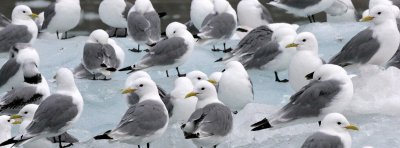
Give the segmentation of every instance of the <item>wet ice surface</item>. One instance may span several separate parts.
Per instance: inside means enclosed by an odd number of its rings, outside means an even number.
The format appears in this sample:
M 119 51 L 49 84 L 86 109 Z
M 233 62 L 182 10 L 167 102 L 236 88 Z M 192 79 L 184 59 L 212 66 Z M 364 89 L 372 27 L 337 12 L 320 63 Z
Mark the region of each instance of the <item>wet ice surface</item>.
M 344 112 L 350 122 L 360 125 L 360 131 L 350 133 L 353 137 L 353 147 L 359 148 L 364 146 L 385 147 L 397 147 L 400 143 L 400 129 L 400 121 L 399 117 L 400 113 L 400 77 L 400 70 L 394 68 L 384 71 L 377 67 L 368 66 L 360 69 L 360 73 L 353 80 L 355 87 L 355 94 L 348 110 Z M 245 148 L 252 147 L 279 147 L 292 148 L 299 147 L 310 134 L 318 129 L 318 122 L 301 123 L 285 127 L 257 132 L 250 132 L 250 125 L 256 121 L 269 116 L 285 104 L 293 93 L 289 85 L 274 82 L 273 72 L 254 70 L 250 70 L 249 73 L 254 84 L 255 103 L 249 105 L 242 111 L 234 117 L 234 130 L 227 141 L 219 147 L 241 147 Z M 110 143 L 106 141 L 94 141 L 90 138 L 115 127 L 126 110 L 127 105 L 120 91 L 123 87 L 128 74 L 119 72 L 113 75 L 113 79 L 109 81 L 76 80 L 77 85 L 83 96 L 85 104 L 83 113 L 79 121 L 69 132 L 84 142 L 73 147 L 108 147 L 115 146 L 123 148 L 133 146 L 119 143 Z M 40 70 L 50 81 L 58 68 L 65 67 L 72 69 L 80 63 L 84 43 L 87 37 L 76 37 L 68 40 L 39 39 L 34 46 L 39 52 L 41 59 Z M 353 36 L 368 25 L 360 23 L 344 24 L 325 24 L 316 23 L 303 26 L 298 31 L 309 31 L 314 33 L 319 41 L 320 53 L 323 58 L 327 60 L 339 51 L 344 44 Z M 223 53 L 210 52 L 211 46 L 197 46 L 192 59 L 180 68 L 181 72 L 188 72 L 194 70 L 200 70 L 208 74 L 224 69 L 222 64 L 212 62 L 220 57 Z M 172 147 L 182 148 L 195 147 L 189 140 L 185 140 L 178 125 L 172 125 L 161 139 L 151 143 L 151 148 Z M 116 39 L 119 44 L 126 51 L 125 66 L 135 63 L 144 53 L 133 53 L 126 50 L 137 45 L 129 39 Z M 168 91 L 172 89 L 176 73 L 174 69 L 169 72 L 172 77 L 166 79 L 165 72 L 149 72 L 156 82 Z M 227 44 L 233 47 L 237 44 L 239 40 L 232 40 Z M 287 79 L 287 72 L 282 72 L 279 77 Z M 51 90 L 55 91 L 55 83 L 50 83 Z M 7 59 L 2 58 L 2 63 Z

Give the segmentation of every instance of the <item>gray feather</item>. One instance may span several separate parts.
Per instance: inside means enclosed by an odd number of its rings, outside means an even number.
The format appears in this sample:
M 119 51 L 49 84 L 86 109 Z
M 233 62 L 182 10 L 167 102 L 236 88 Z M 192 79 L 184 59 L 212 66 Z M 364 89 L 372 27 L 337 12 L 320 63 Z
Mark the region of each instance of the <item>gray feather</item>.
M 318 4 L 321 0 L 279 0 L 279 3 L 286 5 L 290 7 L 292 7 L 302 9 Z
M 262 9 L 261 19 L 267 21 L 269 23 L 273 23 L 273 21 L 272 16 L 270 12 L 267 8 L 262 5 L 258 6 Z
M 33 86 L 29 86 L 25 87 L 21 87 L 15 88 L 9 91 L 6 95 L 1 98 L 0 107 L 0 114 L 17 114 L 21 108 L 22 109 L 25 105 L 30 104 L 39 104 L 43 98 L 43 94 L 40 94 L 36 92 L 37 87 Z
M 212 17 L 212 19 L 206 24 L 208 25 L 203 26 L 200 30 L 201 33 L 205 33 L 204 36 L 214 38 L 227 38 L 231 37 L 234 32 L 234 31 L 236 28 L 236 21 L 234 17 L 231 14 L 227 13 L 222 13 Z
M 320 132 L 316 132 L 318 133 L 315 133 L 306 139 L 306 140 L 301 147 L 302 148 L 344 148 L 344 145 L 341 140 L 340 137 L 330 135 Z
M 11 77 L 13 77 L 19 70 L 21 65 L 17 62 L 15 58 L 11 58 L 4 64 L 0 70 L 0 87 L 1 87 L 7 83 Z
M 44 13 L 44 20 L 42 25 L 42 29 L 47 29 L 52 19 L 56 14 L 55 9 L 55 3 L 50 4 L 45 10 Z
M 131 12 L 128 16 L 127 23 L 128 21 L 128 29 L 129 33 L 134 40 L 137 41 L 147 41 L 149 37 L 150 33 L 149 30 L 151 26 L 150 22 L 142 15 L 140 13 L 136 12 Z
M 150 34 L 149 32 L 149 37 L 152 41 L 157 42 L 161 39 L 161 23 L 160 18 L 157 12 L 153 11 L 153 12 L 144 13 L 144 17 L 149 21 L 150 25 L 150 30 L 149 28 Z
M 267 44 L 257 49 L 255 53 L 253 54 L 248 58 L 240 59 L 239 62 L 243 63 L 244 67 L 247 69 L 255 68 L 259 69 L 263 66 L 267 64 L 273 60 L 280 54 L 283 52 L 279 50 L 279 45 L 277 42 L 273 41 L 272 41 Z
M 2 30 L 0 32 L 0 52 L 9 52 L 12 47 L 16 45 L 14 44 L 21 43 L 29 43 L 32 38 L 33 38 L 32 34 L 28 31 L 28 27 L 24 25 L 15 25 L 11 24 L 7 26 Z

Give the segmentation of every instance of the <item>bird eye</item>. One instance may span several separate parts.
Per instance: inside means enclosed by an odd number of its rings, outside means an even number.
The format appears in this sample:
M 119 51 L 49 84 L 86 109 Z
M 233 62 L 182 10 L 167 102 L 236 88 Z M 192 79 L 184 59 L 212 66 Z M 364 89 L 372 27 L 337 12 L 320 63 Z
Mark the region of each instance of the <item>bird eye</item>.
M 201 80 L 201 78 L 199 77 L 196 79 Z
M 176 32 L 177 31 L 172 32 L 175 34 Z
M 203 88 L 202 86 L 201 90 L 205 90 L 204 86 Z
M 7 120 L 7 122 L 11 122 L 11 120 Z
M 383 12 L 379 12 L 377 14 L 379 15 Z
M 319 77 L 318 80 L 321 80 L 321 77 Z
M 27 110 L 26 112 L 25 110 L 24 114 L 28 114 Z
M 143 87 L 143 84 L 140 84 L 139 87 Z
M 304 39 L 301 41 L 305 42 L 308 40 Z
M 24 13 L 26 13 L 26 11 L 21 11 Z
M 343 124 L 341 122 L 337 122 L 338 126 L 339 125 Z

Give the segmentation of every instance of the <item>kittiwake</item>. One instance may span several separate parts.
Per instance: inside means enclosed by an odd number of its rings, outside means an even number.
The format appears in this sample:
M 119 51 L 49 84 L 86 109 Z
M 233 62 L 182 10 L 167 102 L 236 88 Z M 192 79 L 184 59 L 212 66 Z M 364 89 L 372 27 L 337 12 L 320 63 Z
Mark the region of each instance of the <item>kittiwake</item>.
M 237 7 L 238 21 L 239 26 L 244 26 L 252 28 L 256 28 L 262 25 L 266 25 L 270 23 L 273 23 L 273 20 L 270 11 L 265 7 L 257 0 L 241 0 L 238 5 Z
M 124 29 L 125 31 L 125 37 L 127 34 L 127 21 L 128 13 L 133 4 L 125 0 L 103 0 L 100 4 L 98 12 L 100 17 L 101 21 L 109 26 L 113 27 L 115 28 L 114 32 L 109 36 L 112 37 L 117 37 L 117 30 L 120 29 Z

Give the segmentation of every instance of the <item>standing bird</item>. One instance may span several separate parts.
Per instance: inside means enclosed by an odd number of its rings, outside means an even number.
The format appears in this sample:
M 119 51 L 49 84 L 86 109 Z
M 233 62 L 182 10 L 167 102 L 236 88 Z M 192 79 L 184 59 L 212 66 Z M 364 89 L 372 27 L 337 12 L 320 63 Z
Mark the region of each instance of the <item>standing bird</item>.
M 29 45 L 25 44 L 16 44 L 16 46 L 12 47 L 12 51 L 10 53 L 10 59 L 1 67 L 0 72 L 0 91 L 3 92 L 11 90 L 12 88 L 16 88 L 22 86 L 24 83 L 25 77 L 29 79 L 26 80 L 29 81 L 35 80 L 35 78 L 40 78 L 35 75 L 28 75 L 24 76 L 24 71 L 26 72 L 25 74 L 33 74 L 29 72 L 36 71 L 39 66 L 40 62 L 39 56 L 36 50 Z
M 99 29 L 92 32 L 89 37 L 84 47 L 83 54 L 82 62 L 74 71 L 74 75 L 78 78 L 90 78 L 93 80 L 100 80 L 98 79 L 107 80 L 111 80 L 106 78 L 110 76 L 110 75 L 118 69 L 122 63 L 120 63 L 123 57 L 118 57 L 115 49 L 109 42 L 109 38 L 107 33 L 103 30 Z M 114 46 L 119 46 L 112 42 Z M 118 54 L 122 56 L 124 55 Z
M 130 71 L 132 72 L 140 70 L 159 69 L 166 70 L 167 77 L 169 77 L 168 70 L 172 68 L 176 68 L 179 77 L 186 75 L 180 73 L 178 67 L 183 64 L 188 60 L 192 53 L 194 46 L 194 39 L 191 33 L 186 30 L 186 26 L 178 22 L 174 22 L 168 25 L 167 30 L 168 39 L 158 42 L 155 46 L 151 48 L 149 53 L 143 56 L 143 57 L 138 63 L 128 67 L 118 70 L 121 71 Z
M 24 5 L 18 5 L 13 9 L 12 14 L 12 23 L 6 26 L 1 30 L 0 31 L 0 53 L 8 53 L 16 43 L 26 43 L 33 44 L 36 39 L 37 39 L 38 29 L 33 19 L 37 18 L 38 16 L 37 14 L 33 13 L 29 7 Z
M 39 106 L 35 114 L 31 123 L 27 127 L 25 132 L 18 135 L 0 144 L 2 146 L 12 144 L 17 147 L 29 142 L 34 141 L 38 139 L 52 137 L 57 136 L 61 142 L 61 137 L 60 135 L 64 133 L 74 125 L 80 117 L 83 110 L 83 100 L 81 95 L 78 89 L 75 84 L 74 77 L 71 71 L 65 68 L 62 68 L 57 71 L 57 73 L 55 77 L 57 85 L 57 89 L 55 93 L 51 95 L 42 102 Z
M 104 0 L 100 3 L 99 10 L 99 14 L 101 21 L 109 26 L 113 27 L 115 28 L 114 32 L 109 36 L 112 37 L 118 37 L 117 32 L 118 29 L 124 29 L 125 31 L 125 35 L 121 37 L 126 37 L 127 35 L 127 21 L 128 13 L 131 8 L 133 4 L 125 0 Z
M 271 128 L 271 126 L 277 126 L 298 120 L 305 119 L 305 118 L 322 117 L 330 113 L 337 112 L 342 112 L 346 107 L 350 103 L 353 96 L 353 84 L 350 78 L 345 70 L 341 67 L 336 65 L 327 64 L 322 66 L 308 76 L 313 79 L 309 84 L 305 86 L 298 92 L 291 96 L 290 101 L 282 108 L 272 116 L 270 120 L 265 119 L 252 125 L 253 128 L 252 131 L 256 131 L 268 128 Z
M 159 15 L 154 8 L 150 0 L 136 0 L 135 5 L 129 10 L 127 22 L 129 35 L 131 36 L 134 41 L 138 44 L 138 48 L 136 50 L 135 48 L 131 49 L 130 50 L 134 52 L 140 52 L 140 45 L 146 44 L 148 45 L 152 45 L 156 43 L 161 40 L 161 30 L 160 19 Z
M 0 143 L 5 141 L 9 139 L 10 138 L 11 138 L 12 123 L 10 122 L 12 122 L 10 118 L 10 116 L 6 115 L 1 115 L 0 118 Z M 10 148 L 13 146 L 11 145 L 7 145 L 3 146 L 0 146 L 0 148 Z
M 393 56 L 396 52 L 399 46 L 400 42 L 400 34 L 397 25 L 395 16 L 390 6 L 382 5 L 378 5 L 370 9 L 369 16 L 363 18 L 362 21 L 373 21 L 374 26 L 368 28 L 362 31 L 353 37 L 342 49 L 337 55 L 333 57 L 329 63 L 338 65 L 344 67 L 349 65 L 358 64 L 371 64 L 380 66 L 384 66 Z
M 307 32 L 303 32 L 303 33 L 298 34 L 294 42 L 295 43 L 289 44 L 285 47 L 289 48 L 292 47 L 297 47 L 297 52 L 293 57 L 290 63 L 289 70 L 288 75 L 289 73 L 289 82 L 294 91 L 298 91 L 304 86 L 308 84 L 309 80 L 306 79 L 306 75 L 307 75 L 313 72 L 325 63 L 319 56 L 318 53 L 318 42 L 314 35 L 311 33 Z
M 12 116 L 12 118 L 17 118 L 23 121 L 16 121 L 12 123 L 14 124 L 20 124 L 19 130 L 20 134 L 26 132 L 26 129 L 28 126 L 33 120 L 34 115 L 37 109 L 38 109 L 38 105 L 34 104 L 29 104 L 25 106 L 18 112 L 18 114 Z M 52 147 L 53 143 L 59 143 L 57 137 L 52 137 L 48 138 L 44 138 L 33 141 L 25 144 L 24 147 L 31 148 L 33 148 Z M 67 133 L 65 133 L 59 136 L 61 136 L 61 142 L 70 144 L 79 142 L 76 138 L 72 136 Z
M 15 87 L 11 90 L 6 93 L 0 100 L 0 114 L 15 114 L 22 109 L 25 105 L 30 104 L 39 104 L 50 95 L 49 87 L 47 82 L 43 75 L 39 72 L 38 67 L 32 64 L 29 69 L 24 68 L 23 71 L 24 81 L 23 85 L 19 87 Z
M 237 18 L 236 11 L 235 11 L 227 0 L 214 0 L 214 9 L 215 13 L 208 16 L 206 16 L 210 18 L 205 20 L 209 20 L 203 23 L 205 23 L 199 31 L 198 37 L 200 37 L 201 41 L 200 39 L 201 44 L 203 44 L 211 42 L 218 42 L 222 41 L 223 42 L 230 39 L 233 36 L 237 26 Z M 226 49 L 225 42 L 224 44 L 224 51 L 230 50 L 232 49 Z
M 130 107 L 122 118 L 120 122 L 117 127 L 112 130 L 106 132 L 102 135 L 96 136 L 93 138 L 96 140 L 107 139 L 113 141 L 117 141 L 125 143 L 130 144 L 138 145 L 139 148 L 141 144 L 147 144 L 147 148 L 150 148 L 150 143 L 160 138 L 163 134 L 167 128 L 169 119 L 167 110 L 157 92 L 158 92 L 156 84 L 150 79 L 146 78 L 140 78 L 134 82 L 131 86 L 122 91 L 125 93 L 130 93 L 135 92 L 139 95 L 140 99 L 138 104 Z
M 151 79 L 150 75 L 147 73 L 143 71 L 138 71 L 133 73 L 126 79 L 125 83 L 125 87 L 127 88 L 131 86 L 136 80 L 142 78 L 146 78 Z M 138 103 L 136 102 L 139 102 L 139 98 L 140 99 L 137 93 L 133 92 L 131 93 L 129 93 L 125 94 L 126 99 L 129 106 L 132 106 Z M 167 103 L 165 103 L 164 99 L 166 96 L 167 95 L 164 89 L 157 85 L 158 91 L 160 97 L 166 105 L 168 109 Z
M 244 26 L 252 28 L 256 28 L 262 25 L 266 25 L 274 22 L 273 21 L 271 14 L 268 9 L 261 4 L 258 0 L 241 0 L 238 5 L 237 7 L 238 21 L 239 26 L 245 27 Z
M 326 10 L 332 6 L 334 4 L 341 5 L 339 4 L 345 5 L 339 0 L 309 0 L 305 1 L 301 0 L 268 0 L 270 1 L 268 4 L 272 5 L 279 8 L 286 10 L 287 12 L 297 16 L 308 17 L 310 22 L 315 22 L 314 15 L 318 13 Z M 345 13 L 346 13 L 347 9 L 345 9 L 338 12 L 335 12 L 335 15 L 341 15 Z
M 246 69 L 250 69 L 254 68 L 261 69 L 265 69 L 274 72 L 275 76 L 275 82 L 281 82 L 285 83 L 289 81 L 288 79 L 281 80 L 278 75 L 278 72 L 288 69 L 293 56 L 296 52 L 296 48 L 292 47 L 286 48 L 288 44 L 293 42 L 297 35 L 296 30 L 286 27 L 281 27 L 273 32 L 272 39 L 268 42 L 255 50 L 254 54 L 245 55 L 243 58 L 240 58 L 239 62 L 241 62 Z
M 215 72 L 209 75 L 209 79 L 208 81 L 213 84 L 214 84 L 217 89 L 217 93 L 218 91 L 218 85 L 223 73 L 224 72 Z
M 333 22 L 337 23 L 344 22 L 356 22 L 357 16 L 357 11 L 354 6 L 351 0 L 337 0 L 342 3 L 335 3 L 339 5 L 335 5 L 335 4 L 330 7 L 330 9 L 325 10 L 327 18 L 327 22 Z M 339 9 L 347 9 L 346 13 L 345 13 L 341 15 L 336 15 L 335 12 L 339 10 L 340 12 L 341 10 Z
M 252 82 L 247 72 L 241 63 L 236 61 L 232 61 L 228 63 L 227 63 L 225 67 L 225 71 L 223 73 L 219 82 L 218 91 L 218 97 L 221 101 L 222 102 L 230 108 L 232 112 L 236 113 L 244 108 L 247 104 L 252 102 L 254 99 L 254 94 Z
M 192 114 L 187 122 L 180 127 L 184 133 L 186 139 L 191 139 L 196 146 L 201 147 L 215 147 L 219 144 L 226 140 L 227 136 L 231 133 L 233 125 L 233 118 L 230 109 L 218 100 L 216 89 L 212 84 L 206 81 L 200 81 L 194 88 L 193 92 L 187 94 L 185 98 L 191 99 L 194 96 L 198 97 L 198 101 L 197 103 L 195 112 Z
M 308 137 L 301 147 L 302 148 L 307 148 L 328 147 L 332 147 L 340 148 L 338 147 L 347 148 L 351 148 L 352 146 L 352 140 L 351 136 L 348 131 L 349 130 L 359 130 L 357 126 L 350 124 L 348 120 L 342 114 L 336 113 L 333 113 L 326 115 L 321 122 L 320 129 L 315 133 Z
M 57 37 L 58 40 L 59 38 L 59 33 L 63 33 L 65 37 L 61 39 L 66 39 L 68 38 L 67 31 L 68 31 L 76 27 L 79 23 L 81 17 L 81 13 L 80 0 L 57 0 L 56 2 L 51 4 L 45 9 L 44 14 L 44 22 L 43 22 L 41 30 L 51 33 L 56 33 Z
M 174 84 L 174 88 L 170 93 L 168 96 L 173 105 L 172 114 L 170 121 L 172 124 L 177 123 L 181 124 L 185 123 L 196 109 L 197 98 L 185 99 L 186 94 L 187 94 L 193 91 L 193 85 L 189 78 L 185 77 L 181 77 L 176 79 Z

